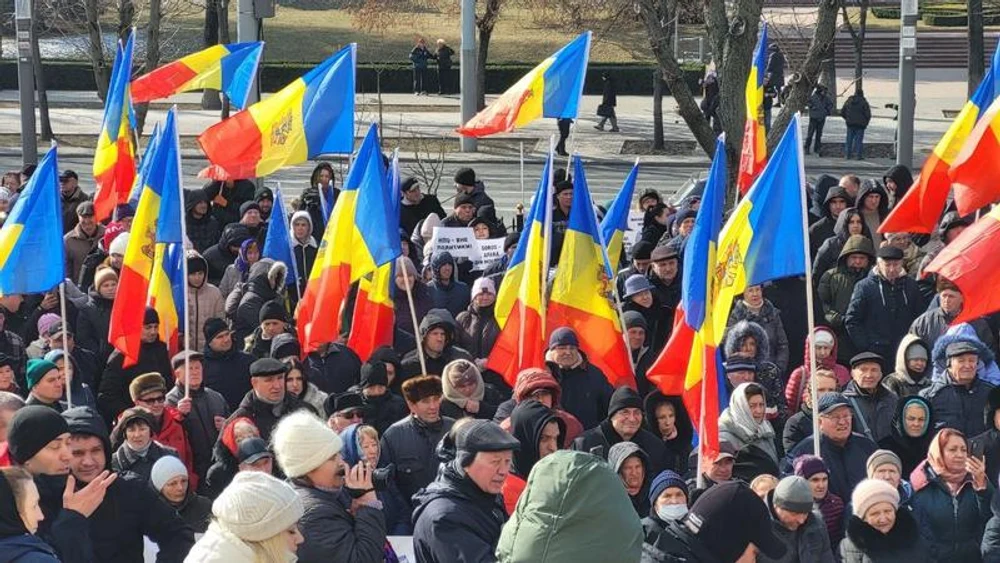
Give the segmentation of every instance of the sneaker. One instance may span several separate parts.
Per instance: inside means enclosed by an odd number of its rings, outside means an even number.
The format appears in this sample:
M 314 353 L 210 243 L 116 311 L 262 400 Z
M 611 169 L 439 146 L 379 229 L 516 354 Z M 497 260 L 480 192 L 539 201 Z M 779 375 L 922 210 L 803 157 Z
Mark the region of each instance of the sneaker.
M 599 131 L 604 131 L 604 129 L 603 127 L 598 125 L 594 125 L 593 128 Z
M 616 133 L 621 131 L 620 130 L 620 129 L 616 127 L 611 129 L 610 128 L 610 132 Z

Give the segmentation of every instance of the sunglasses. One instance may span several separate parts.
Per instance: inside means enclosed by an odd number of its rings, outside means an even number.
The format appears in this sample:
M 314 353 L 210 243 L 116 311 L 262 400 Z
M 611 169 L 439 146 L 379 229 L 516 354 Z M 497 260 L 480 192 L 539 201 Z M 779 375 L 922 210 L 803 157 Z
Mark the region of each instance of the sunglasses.
M 339 416 L 348 419 L 363 419 L 363 412 L 358 410 L 351 410 L 353 411 L 348 411 L 340 413 L 339 412 Z

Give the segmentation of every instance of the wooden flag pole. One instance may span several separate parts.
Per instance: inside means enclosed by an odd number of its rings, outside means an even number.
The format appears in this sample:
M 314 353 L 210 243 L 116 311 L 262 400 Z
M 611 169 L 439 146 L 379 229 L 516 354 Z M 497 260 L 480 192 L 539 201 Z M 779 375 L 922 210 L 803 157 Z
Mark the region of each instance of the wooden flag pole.
M 71 354 L 68 342 L 68 326 L 66 296 L 65 288 L 66 284 L 65 280 L 59 284 L 60 301 L 62 336 L 64 359 L 64 368 L 66 379 L 65 393 L 67 402 L 67 408 L 72 408 L 72 394 L 73 366 Z
M 426 363 L 422 340 L 419 330 L 419 323 L 417 319 L 408 270 L 405 266 L 405 262 L 402 261 L 404 257 L 400 257 L 397 262 L 397 267 L 403 272 L 404 281 L 410 312 L 411 319 L 413 324 L 417 350 L 422 374 L 427 375 Z

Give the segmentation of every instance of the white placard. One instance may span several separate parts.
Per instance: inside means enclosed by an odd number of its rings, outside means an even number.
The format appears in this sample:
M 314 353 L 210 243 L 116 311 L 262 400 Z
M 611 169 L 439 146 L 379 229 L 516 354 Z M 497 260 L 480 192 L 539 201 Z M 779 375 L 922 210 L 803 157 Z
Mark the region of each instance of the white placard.
M 473 271 L 484 271 L 501 259 L 504 253 L 503 247 L 505 238 L 488 239 L 476 240 L 478 247 L 479 255 L 474 261 Z
M 431 241 L 431 248 L 434 255 L 444 252 L 448 252 L 456 259 L 460 258 L 475 259 L 479 253 L 472 227 L 459 228 L 435 227 Z

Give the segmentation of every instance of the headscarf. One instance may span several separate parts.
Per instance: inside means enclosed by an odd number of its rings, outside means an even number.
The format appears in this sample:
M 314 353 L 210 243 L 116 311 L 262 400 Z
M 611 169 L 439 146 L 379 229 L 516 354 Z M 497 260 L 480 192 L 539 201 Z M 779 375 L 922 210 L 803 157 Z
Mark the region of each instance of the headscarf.
M 19 513 L 14 493 L 9 482 L 5 476 L 0 475 L 0 538 L 19 536 L 29 533 Z
M 474 363 L 464 360 L 456 360 L 446 365 L 442 371 L 442 385 L 444 398 L 458 406 L 464 410 L 468 400 L 481 402 L 485 394 L 485 385 L 481 373 Z M 467 397 L 456 390 L 455 380 L 469 378 L 476 379 L 476 386 L 471 396 Z
M 760 424 L 753 418 L 746 393 L 747 388 L 752 385 L 763 389 L 759 384 L 752 382 L 747 382 L 736 387 L 730 397 L 729 414 L 734 424 L 744 432 L 748 438 L 748 442 L 756 441 L 762 439 L 773 439 L 774 435 L 773 427 L 766 418 Z
M 247 253 L 251 245 L 256 245 L 257 241 L 253 238 L 245 239 L 240 247 L 238 255 L 235 261 L 235 266 L 244 279 L 247 275 L 251 265 L 247 258 Z
M 966 437 L 963 433 L 957 430 L 949 428 L 945 428 L 940 430 L 931 442 L 928 452 L 928 463 L 935 473 L 950 486 L 955 488 L 966 480 L 968 473 L 964 467 L 957 471 L 952 471 L 947 468 L 944 458 L 944 448 L 948 441 L 953 437 L 957 437 L 965 441 Z

